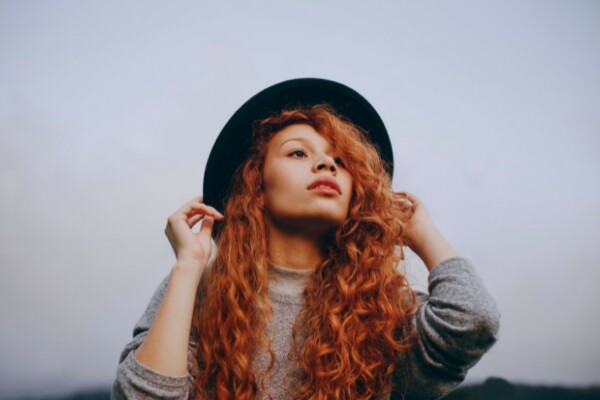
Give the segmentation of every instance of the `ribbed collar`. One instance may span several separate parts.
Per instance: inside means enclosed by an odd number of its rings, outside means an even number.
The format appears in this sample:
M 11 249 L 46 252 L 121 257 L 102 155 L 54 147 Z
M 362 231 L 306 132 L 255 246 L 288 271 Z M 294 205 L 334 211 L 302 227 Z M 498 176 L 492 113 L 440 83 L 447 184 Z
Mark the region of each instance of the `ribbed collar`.
M 316 269 L 296 269 L 273 264 L 269 262 L 270 271 L 269 288 L 269 292 L 272 299 L 291 304 L 303 304 L 303 293 L 306 286 L 306 282 Z

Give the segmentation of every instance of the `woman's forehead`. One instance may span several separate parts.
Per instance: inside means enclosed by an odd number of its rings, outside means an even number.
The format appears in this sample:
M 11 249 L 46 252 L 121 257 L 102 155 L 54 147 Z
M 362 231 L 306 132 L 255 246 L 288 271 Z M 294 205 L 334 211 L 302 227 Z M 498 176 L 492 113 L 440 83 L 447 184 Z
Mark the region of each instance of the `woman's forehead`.
M 330 147 L 333 146 L 333 141 L 329 138 L 324 136 L 313 128 L 311 125 L 305 124 L 294 124 L 286 127 L 276 133 L 271 137 L 269 145 L 272 146 L 280 146 L 288 142 L 298 141 L 303 142 L 322 145 L 326 147 Z

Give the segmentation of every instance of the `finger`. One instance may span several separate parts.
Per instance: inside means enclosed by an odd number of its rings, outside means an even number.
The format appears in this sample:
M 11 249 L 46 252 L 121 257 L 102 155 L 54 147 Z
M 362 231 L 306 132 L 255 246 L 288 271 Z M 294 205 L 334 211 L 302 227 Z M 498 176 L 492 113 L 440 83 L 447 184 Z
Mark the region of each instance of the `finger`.
M 195 204 L 191 204 L 192 209 L 201 209 L 206 211 L 206 213 L 216 217 L 225 217 L 220 212 L 213 207 L 202 203 L 193 203 Z
M 198 196 L 182 206 L 174 213 L 169 218 L 167 229 L 170 224 L 176 224 L 176 221 L 181 221 L 187 224 L 190 228 L 206 215 L 209 215 L 218 220 L 222 220 L 224 216 L 214 208 L 203 203 L 203 196 Z M 194 220 L 190 220 L 193 216 Z
M 407 192 L 406 191 L 406 195 L 409 200 L 414 203 L 417 203 L 419 200 L 417 196 L 411 193 Z
M 187 219 L 187 223 L 191 229 L 197 222 L 201 220 L 204 216 L 203 214 L 195 214 Z
M 399 192 L 401 193 L 397 193 L 400 197 L 400 201 L 403 203 L 410 203 L 413 208 L 420 202 L 419 198 L 415 195 L 409 192 Z
M 216 220 L 220 220 L 219 221 L 224 219 L 224 216 L 216 211 L 203 209 L 193 209 L 195 210 L 191 210 L 187 217 L 190 218 L 196 215 L 201 215 L 202 217 L 209 216 Z
M 182 207 L 170 216 L 167 221 L 167 225 L 166 230 L 170 227 L 174 228 L 181 223 L 185 223 L 189 227 L 191 227 L 211 211 L 204 208 L 200 209 L 196 208 L 195 210 L 189 203 Z
M 191 209 L 192 208 L 192 204 L 204 204 L 203 202 L 203 198 L 202 196 L 199 196 L 195 197 L 191 200 L 181 206 L 176 212 L 177 213 L 185 213 Z
M 413 207 L 413 203 L 408 197 L 408 196 L 402 193 L 397 194 L 399 195 L 397 200 L 400 208 L 404 210 L 407 210 Z
M 197 197 L 193 197 L 191 200 L 184 204 L 184 206 L 189 204 L 196 203 L 203 203 L 203 196 L 195 196 Z
M 223 216 L 213 208 L 204 204 L 200 203 L 189 203 L 187 207 L 180 210 L 180 215 L 183 214 L 187 218 L 197 214 L 210 215 L 216 218 L 220 218 Z
M 188 204 L 194 203 L 198 202 L 203 203 L 203 196 L 201 195 L 199 196 L 193 197 L 190 201 L 185 204 Z
M 212 233 L 212 229 L 214 225 L 214 220 L 211 216 L 207 216 L 202 220 L 202 225 L 200 229 L 196 234 L 197 237 L 208 237 L 210 238 Z
M 215 208 L 211 206 L 207 206 L 213 211 L 213 215 L 219 216 L 223 218 L 224 218 L 224 215 Z
M 218 214 L 220 214 L 220 212 L 213 207 L 204 203 L 203 196 L 198 196 L 194 198 L 187 204 L 194 204 L 198 205 L 202 204 L 205 205 L 213 210 Z

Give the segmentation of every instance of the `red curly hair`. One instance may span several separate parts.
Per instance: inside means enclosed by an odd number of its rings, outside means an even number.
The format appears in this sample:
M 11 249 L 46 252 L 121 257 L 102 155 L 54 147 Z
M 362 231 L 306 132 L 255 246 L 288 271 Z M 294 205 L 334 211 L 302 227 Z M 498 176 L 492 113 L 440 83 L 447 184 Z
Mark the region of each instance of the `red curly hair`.
M 195 381 L 196 398 L 254 399 L 260 383 L 262 391 L 268 394 L 265 384 L 266 376 L 259 383 L 251 368 L 253 357 L 259 346 L 267 350 L 271 358 L 267 376 L 274 364 L 274 354 L 263 332 L 272 313 L 268 292 L 268 232 L 264 216 L 262 170 L 269 140 L 275 133 L 292 124 L 308 124 L 333 144 L 343 157 L 345 166 L 353 178 L 353 191 L 346 221 L 329 235 L 323 246 L 325 260 L 311 276 L 304 293 L 305 305 L 293 328 L 293 345 L 288 358 L 303 371 L 301 383 L 289 396 L 299 399 L 347 398 L 368 399 L 391 391 L 391 376 L 403 354 L 415 343 L 409 321 L 416 308 L 415 296 L 404 277 L 396 269 L 397 263 L 404 258 L 401 226 L 398 222 L 401 208 L 398 195 L 391 190 L 391 182 L 379 153 L 360 129 L 326 105 L 316 105 L 308 108 L 289 109 L 256 124 L 250 155 L 237 172 L 232 191 L 224 211 L 226 223 L 219 230 L 216 240 L 218 251 L 212 267 L 206 272 L 205 294 L 197 296 L 193 322 L 192 334 L 197 342 L 196 356 L 198 371 Z

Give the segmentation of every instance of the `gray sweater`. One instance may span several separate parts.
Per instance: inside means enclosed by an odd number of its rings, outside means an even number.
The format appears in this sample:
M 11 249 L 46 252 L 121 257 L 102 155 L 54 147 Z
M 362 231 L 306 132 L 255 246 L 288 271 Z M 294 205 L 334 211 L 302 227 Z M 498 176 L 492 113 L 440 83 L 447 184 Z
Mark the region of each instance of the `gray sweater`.
M 405 371 L 403 395 L 405 399 L 439 399 L 454 389 L 465 377 L 467 372 L 496 341 L 500 315 L 493 300 L 476 274 L 471 262 L 463 257 L 453 257 L 442 262 L 432 269 L 428 278 L 429 294 L 417 293 L 419 308 L 413 322 L 418 334 L 418 343 L 406 357 L 398 361 L 397 370 Z M 197 370 L 193 359 L 195 343 L 191 342 L 188 348 L 188 374 L 184 376 L 167 376 L 154 371 L 140 363 L 133 353 L 144 340 L 162 299 L 169 280 L 168 275 L 158 287 L 144 313 L 133 329 L 133 341 L 127 344 L 121 354 L 112 391 L 112 399 L 193 399 L 193 383 Z M 272 338 L 271 345 L 276 357 L 276 363 L 266 382 L 268 388 L 274 400 L 290 398 L 286 386 L 296 384 L 300 371 L 286 359 L 291 345 L 291 332 L 293 324 L 303 305 L 303 292 L 306 280 L 313 271 L 301 271 L 272 265 L 272 278 L 269 284 L 269 294 L 273 309 L 273 313 L 267 329 Z M 269 363 L 269 355 L 263 349 L 255 355 L 253 367 L 258 380 Z M 391 398 L 401 398 L 399 393 L 392 393 Z M 259 392 L 256 399 L 261 399 L 265 396 Z

